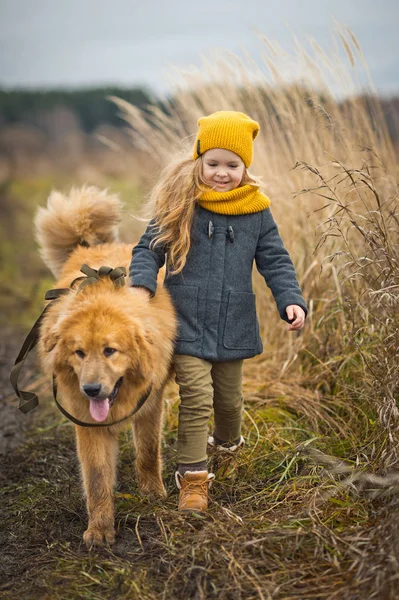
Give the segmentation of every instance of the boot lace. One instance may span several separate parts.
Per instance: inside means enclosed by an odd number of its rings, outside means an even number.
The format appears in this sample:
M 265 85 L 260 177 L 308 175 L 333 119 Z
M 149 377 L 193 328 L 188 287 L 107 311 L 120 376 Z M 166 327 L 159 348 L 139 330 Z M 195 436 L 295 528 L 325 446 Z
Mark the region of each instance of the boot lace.
M 207 497 L 207 493 L 210 485 L 210 481 L 211 480 L 207 479 L 201 482 L 196 481 L 188 482 L 184 482 L 184 486 L 182 486 L 183 495 L 184 499 L 192 493 L 200 494 L 205 500 Z

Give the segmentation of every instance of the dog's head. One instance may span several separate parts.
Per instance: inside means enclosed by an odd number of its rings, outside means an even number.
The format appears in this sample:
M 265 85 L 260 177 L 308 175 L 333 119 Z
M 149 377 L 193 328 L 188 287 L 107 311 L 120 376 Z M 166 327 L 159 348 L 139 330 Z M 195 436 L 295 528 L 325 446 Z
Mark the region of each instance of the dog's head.
M 40 340 L 41 350 L 48 368 L 52 369 L 55 375 L 63 374 L 72 377 L 79 386 L 80 400 L 89 404 L 90 414 L 95 421 L 104 421 L 107 417 L 110 408 L 117 398 L 119 390 L 124 385 L 142 385 L 145 380 L 151 383 L 154 369 L 151 349 L 152 343 L 143 321 L 130 316 L 114 307 L 98 304 L 82 307 L 64 315 L 60 313 L 54 324 L 50 318 L 43 327 Z

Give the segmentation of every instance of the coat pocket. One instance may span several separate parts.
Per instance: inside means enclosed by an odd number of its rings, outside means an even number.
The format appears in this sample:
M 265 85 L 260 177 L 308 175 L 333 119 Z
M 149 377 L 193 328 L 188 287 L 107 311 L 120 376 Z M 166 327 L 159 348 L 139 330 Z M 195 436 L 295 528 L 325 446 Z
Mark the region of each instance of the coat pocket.
M 172 285 L 167 287 L 170 294 L 178 316 L 178 328 L 177 341 L 185 341 L 192 342 L 196 340 L 198 336 L 198 287 L 194 286 L 188 286 Z
M 228 301 L 224 331 L 223 340 L 224 347 L 228 349 L 241 349 L 252 350 L 256 347 L 258 332 L 258 324 L 257 320 L 255 294 L 247 292 L 242 292 L 230 291 Z

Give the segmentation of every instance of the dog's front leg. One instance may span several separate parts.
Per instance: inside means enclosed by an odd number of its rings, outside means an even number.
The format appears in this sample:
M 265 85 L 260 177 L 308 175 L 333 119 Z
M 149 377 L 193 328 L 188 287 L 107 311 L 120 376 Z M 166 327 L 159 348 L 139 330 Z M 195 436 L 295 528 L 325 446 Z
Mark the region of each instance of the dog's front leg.
M 136 451 L 136 473 L 139 487 L 141 494 L 153 494 L 159 497 L 166 497 L 166 491 L 162 481 L 161 441 L 162 427 L 162 406 L 161 401 L 151 410 L 142 410 L 134 418 L 132 424 L 133 434 Z M 146 406 L 146 409 L 151 408 Z
M 95 545 L 112 544 L 115 538 L 114 521 L 113 491 L 116 479 L 117 437 L 108 431 L 87 429 L 76 426 L 77 449 L 80 462 L 84 488 L 87 502 L 88 520 L 88 527 L 83 536 L 84 541 L 88 547 Z

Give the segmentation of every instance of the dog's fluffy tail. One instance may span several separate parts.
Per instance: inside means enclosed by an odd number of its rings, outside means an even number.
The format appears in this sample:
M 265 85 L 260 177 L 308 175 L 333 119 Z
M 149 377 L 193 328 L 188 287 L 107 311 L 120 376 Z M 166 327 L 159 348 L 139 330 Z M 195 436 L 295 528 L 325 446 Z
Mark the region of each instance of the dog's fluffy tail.
M 36 238 L 40 246 L 40 253 L 45 263 L 57 278 L 66 260 L 75 247 L 79 245 L 85 245 L 89 246 L 116 241 L 118 237 L 118 224 L 121 218 L 122 203 L 119 198 L 93 186 L 85 186 L 79 189 L 73 188 L 68 196 L 54 190 L 48 198 L 47 207 L 39 209 L 35 217 Z

